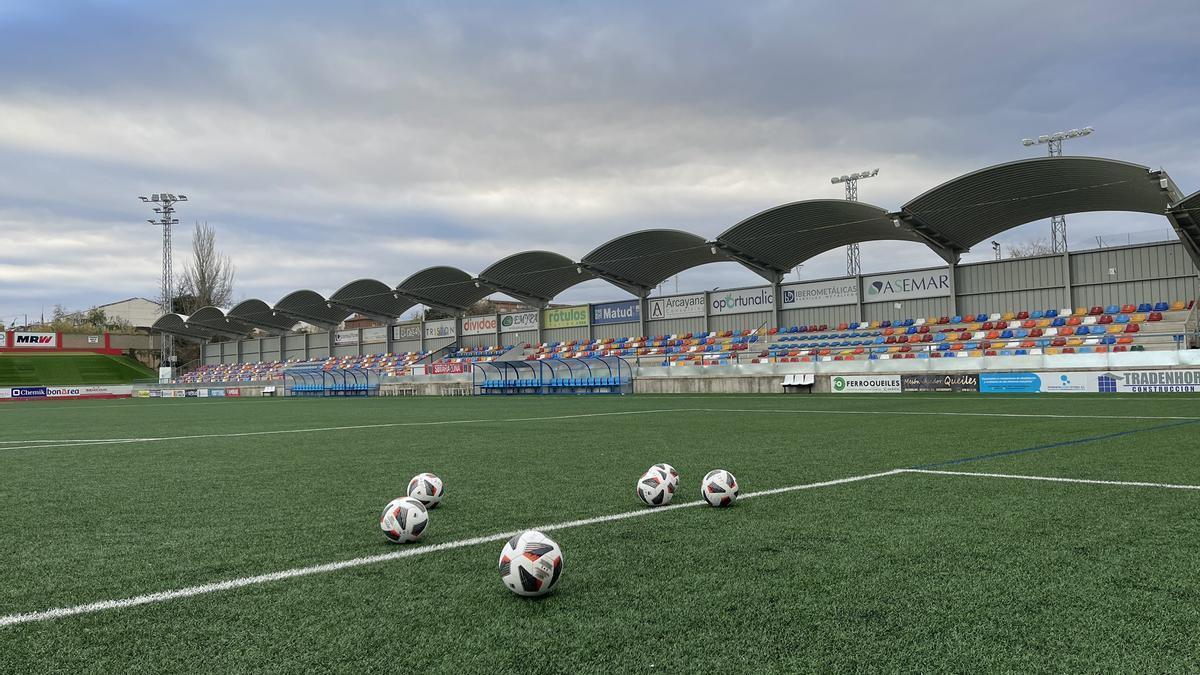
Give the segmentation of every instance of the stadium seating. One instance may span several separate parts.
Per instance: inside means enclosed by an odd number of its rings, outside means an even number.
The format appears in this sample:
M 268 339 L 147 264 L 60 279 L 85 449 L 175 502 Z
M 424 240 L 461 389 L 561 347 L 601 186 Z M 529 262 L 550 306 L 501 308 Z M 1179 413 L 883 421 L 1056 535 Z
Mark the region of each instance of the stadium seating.
M 283 380 L 283 370 L 286 366 L 304 364 L 322 364 L 325 370 L 352 368 L 360 368 L 379 371 L 382 376 L 395 376 L 405 374 L 411 369 L 412 364 L 429 355 L 429 352 L 408 352 L 399 354 L 372 354 L 368 355 L 304 359 L 236 364 L 207 364 L 172 380 L 178 384 L 191 384 L 244 382 L 270 382 Z

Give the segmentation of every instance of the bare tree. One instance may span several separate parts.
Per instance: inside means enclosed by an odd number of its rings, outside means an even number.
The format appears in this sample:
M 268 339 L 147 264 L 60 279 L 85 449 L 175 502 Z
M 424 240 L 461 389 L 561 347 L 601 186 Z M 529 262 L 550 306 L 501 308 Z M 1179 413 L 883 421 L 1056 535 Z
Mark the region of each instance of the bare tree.
M 189 306 L 182 308 L 189 314 L 205 306 L 227 307 L 232 300 L 235 269 L 229 257 L 217 251 L 215 232 L 207 223 L 196 222 L 192 240 L 192 259 L 185 268 L 180 283 L 179 295 L 187 300 Z
M 1008 250 L 1008 258 L 1022 258 L 1054 254 L 1052 246 L 1045 239 L 1038 239 L 1022 243 L 1009 245 Z

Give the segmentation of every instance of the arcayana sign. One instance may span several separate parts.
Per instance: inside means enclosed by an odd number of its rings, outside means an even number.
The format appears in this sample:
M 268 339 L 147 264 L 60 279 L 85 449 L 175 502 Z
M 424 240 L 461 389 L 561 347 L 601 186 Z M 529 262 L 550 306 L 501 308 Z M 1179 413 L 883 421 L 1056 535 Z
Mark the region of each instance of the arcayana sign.
M 781 307 L 785 309 L 819 307 L 852 304 L 856 304 L 858 297 L 857 280 L 852 278 L 830 281 L 823 281 L 794 284 L 783 286 Z
M 949 268 L 939 268 L 892 274 L 866 276 L 863 281 L 864 295 L 863 302 L 882 302 L 934 297 L 945 297 L 950 295 L 951 288 Z
M 700 317 L 705 316 L 705 297 L 703 293 L 651 299 L 648 302 L 648 319 L 655 320 Z
M 534 311 L 499 315 L 499 320 L 500 332 L 506 333 L 537 330 L 539 325 L 539 312 Z

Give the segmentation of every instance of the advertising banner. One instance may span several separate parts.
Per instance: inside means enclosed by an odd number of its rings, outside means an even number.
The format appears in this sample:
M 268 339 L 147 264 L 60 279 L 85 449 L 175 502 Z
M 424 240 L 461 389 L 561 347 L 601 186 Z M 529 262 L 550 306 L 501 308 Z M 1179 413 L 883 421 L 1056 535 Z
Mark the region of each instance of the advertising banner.
M 1140 371 L 1105 372 L 1097 376 L 1098 388 L 1101 393 L 1191 393 L 1200 392 L 1200 370 L 1144 370 Z
M 198 396 L 198 390 L 194 389 L 184 389 L 184 398 L 194 398 Z
M 58 347 L 58 338 L 57 333 L 46 333 L 14 332 L 12 348 L 37 348 L 54 349 Z
M 0 388 L 0 398 L 9 400 L 16 399 L 37 400 L 54 399 L 60 400 L 67 399 L 128 398 L 133 396 L 133 385 L 81 385 L 79 386 L 52 386 L 8 387 Z M 141 391 L 139 396 L 149 396 L 149 392 Z
M 425 322 L 423 325 L 424 329 L 424 337 L 428 339 L 452 337 L 456 337 L 457 331 L 457 320 L 453 319 L 442 320 Z
M 902 389 L 901 377 L 897 375 L 880 375 L 878 376 L 834 376 L 831 381 L 831 388 L 834 393 L 900 393 Z
M 408 323 L 393 326 L 393 340 L 398 341 L 413 341 L 420 340 L 422 335 L 420 323 Z
M 8 333 L 5 331 L 0 331 L 0 348 L 6 348 L 8 345 Z
M 207 395 L 210 397 L 225 397 L 225 389 L 209 389 Z
M 865 302 L 879 302 L 934 297 L 949 296 L 951 287 L 949 268 L 938 268 L 909 272 L 868 276 L 864 278 Z
M 733 314 L 772 310 L 774 306 L 774 293 L 772 287 L 762 287 L 758 288 L 715 292 L 709 294 L 709 311 L 711 315 Z
M 901 375 L 902 391 L 906 393 L 911 392 L 980 392 L 980 379 L 978 374 L 948 374 L 944 375 L 926 374 Z
M 782 297 L 781 308 L 786 309 L 803 308 L 855 304 L 858 298 L 857 280 L 852 278 L 830 281 L 811 282 L 786 285 L 782 287 Z
M 462 333 L 465 336 L 474 335 L 493 334 L 497 332 L 498 322 L 496 315 L 486 315 L 484 316 L 471 316 L 463 318 Z
M 467 372 L 466 368 L 467 364 L 461 363 L 433 363 L 428 366 L 427 373 L 432 375 L 455 374 L 461 374 Z
M 224 396 L 229 397 L 240 397 L 241 395 L 240 388 L 226 388 Z
M 383 327 L 377 327 L 373 328 L 367 328 L 362 330 L 362 340 L 364 344 L 375 343 L 381 343 L 386 341 L 387 329 Z
M 580 306 L 556 308 L 543 310 L 542 325 L 545 329 L 580 327 L 588 325 L 588 308 L 585 304 Z
M 209 389 L 197 389 L 197 397 L 207 398 L 209 395 Z
M 1098 374 L 1094 372 L 1018 372 L 1014 373 L 981 373 L 980 378 L 980 391 L 984 393 L 1092 393 L 1100 391 L 1099 386 Z
M 592 305 L 592 323 L 596 325 L 619 323 L 636 322 L 640 320 L 640 300 L 631 300 Z
M 705 314 L 705 298 L 704 293 L 696 294 L 649 299 L 648 304 L 648 319 L 654 320 L 701 317 Z
M 26 399 L 47 398 L 47 388 L 42 386 L 32 386 L 30 387 L 7 387 L 0 390 L 0 397 L 15 399 Z
M 534 311 L 530 312 L 514 313 L 500 315 L 499 320 L 500 332 L 505 333 L 533 330 L 537 330 L 539 323 L 539 312 Z
M 358 344 L 358 330 L 343 330 L 334 333 L 334 340 L 333 344 L 336 346 L 342 346 Z

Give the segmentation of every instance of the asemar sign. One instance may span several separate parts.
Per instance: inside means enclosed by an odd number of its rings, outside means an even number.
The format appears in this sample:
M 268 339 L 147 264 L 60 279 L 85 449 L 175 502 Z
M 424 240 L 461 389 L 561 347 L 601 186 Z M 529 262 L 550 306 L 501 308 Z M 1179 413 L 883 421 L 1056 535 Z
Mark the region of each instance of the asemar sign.
M 951 288 L 949 268 L 936 268 L 908 272 L 870 276 L 865 278 L 863 282 L 865 302 L 880 302 L 924 298 L 949 296 Z

